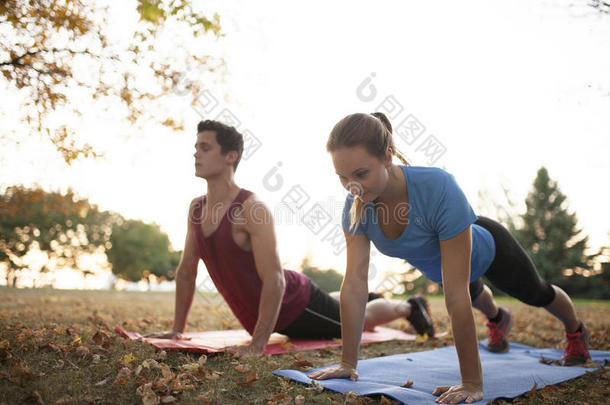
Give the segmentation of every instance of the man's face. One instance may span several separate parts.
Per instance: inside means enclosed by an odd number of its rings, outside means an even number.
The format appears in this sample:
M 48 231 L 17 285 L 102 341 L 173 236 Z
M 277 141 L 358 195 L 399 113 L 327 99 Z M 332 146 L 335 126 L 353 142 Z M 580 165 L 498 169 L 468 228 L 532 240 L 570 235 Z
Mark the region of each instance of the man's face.
M 227 170 L 231 170 L 237 152 L 231 151 L 224 155 L 221 152 L 221 145 L 217 142 L 215 130 L 205 130 L 197 134 L 197 140 L 195 146 L 195 176 L 205 178 L 220 174 Z

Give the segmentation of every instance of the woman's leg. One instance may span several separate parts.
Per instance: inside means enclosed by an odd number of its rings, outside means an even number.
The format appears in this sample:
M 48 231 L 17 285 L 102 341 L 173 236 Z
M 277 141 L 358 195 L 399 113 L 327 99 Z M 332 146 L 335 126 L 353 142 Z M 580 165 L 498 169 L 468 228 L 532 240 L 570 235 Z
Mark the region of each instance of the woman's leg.
M 494 319 L 498 314 L 499 308 L 493 298 L 493 294 L 487 285 L 483 284 L 481 279 L 482 288 L 479 294 L 472 299 L 472 305 L 477 309 L 483 313 L 488 319 Z
M 545 308 L 563 323 L 567 332 L 572 332 L 577 329 L 580 324 L 573 305 L 566 293 L 558 287 L 548 283 L 539 276 L 534 264 L 515 238 L 500 224 L 487 218 L 481 217 L 476 222 L 491 232 L 496 244 L 496 257 L 485 275 L 495 286 L 510 295 L 529 305 Z
M 485 276 L 499 289 L 527 304 L 539 307 L 543 307 L 562 322 L 565 328 L 568 342 L 564 355 L 564 359 L 583 359 L 587 357 L 588 333 L 581 320 L 579 320 L 572 302 L 568 295 L 558 287 L 550 284 L 540 277 L 532 260 L 506 228 L 495 221 L 480 216 L 475 223 L 487 229 L 492 235 L 496 244 L 496 256 Z M 580 341 L 578 349 L 574 350 L 574 340 Z
M 570 298 L 562 289 L 555 285 L 551 285 L 555 292 L 555 297 L 551 303 L 545 307 L 546 310 L 556 317 L 561 320 L 567 333 L 574 333 L 579 329 L 581 322 L 578 318 L 573 304 Z

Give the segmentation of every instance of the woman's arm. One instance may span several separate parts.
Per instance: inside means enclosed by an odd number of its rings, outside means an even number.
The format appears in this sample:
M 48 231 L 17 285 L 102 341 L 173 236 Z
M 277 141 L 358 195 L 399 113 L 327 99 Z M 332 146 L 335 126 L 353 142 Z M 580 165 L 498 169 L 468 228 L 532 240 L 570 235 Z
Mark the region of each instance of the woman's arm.
M 454 237 L 440 243 L 443 286 L 446 306 L 451 320 L 452 329 L 460 366 L 462 384 L 458 386 L 447 386 L 437 387 L 432 394 L 441 396 L 436 401 L 440 403 L 458 403 L 462 401 L 471 402 L 482 399 L 482 392 L 483 388 L 481 367 L 476 336 L 476 330 L 469 291 L 470 267 L 471 249 L 472 251 L 471 228 L 470 225 L 466 230 Z
M 341 287 L 340 300 L 343 349 L 342 354 L 342 363 L 355 369 L 358 359 L 359 346 L 364 325 L 365 311 L 368 293 L 368 272 L 370 256 L 370 240 L 364 235 L 358 235 L 346 234 L 347 254 L 346 274 Z
M 346 378 L 356 380 L 358 376 L 356 370 L 359 348 L 364 322 L 368 291 L 368 271 L 370 255 L 370 242 L 367 236 L 360 234 L 356 235 L 345 233 L 347 248 L 347 257 L 346 274 L 341 287 L 340 300 L 341 306 L 342 354 L 341 366 L 316 371 L 308 376 L 313 379 Z

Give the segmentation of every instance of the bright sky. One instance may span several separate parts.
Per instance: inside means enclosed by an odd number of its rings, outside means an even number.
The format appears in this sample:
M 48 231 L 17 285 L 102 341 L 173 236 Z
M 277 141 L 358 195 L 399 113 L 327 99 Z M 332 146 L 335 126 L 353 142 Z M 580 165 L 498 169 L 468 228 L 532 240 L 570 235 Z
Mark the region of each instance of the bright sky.
M 219 102 L 205 117 L 214 119 L 226 107 L 240 120 L 239 130 L 249 130 L 262 144 L 237 170 L 236 183 L 257 193 L 276 214 L 280 256 L 287 268 L 296 268 L 306 254 L 310 254 L 314 265 L 344 270 L 345 253 L 335 254 L 332 242 L 325 235 L 338 225 L 345 194 L 324 148 L 329 131 L 338 120 L 351 112 L 370 112 L 394 106 L 392 123 L 397 128 L 411 113 L 426 129 L 411 145 L 396 135 L 396 143 L 415 165 L 440 166 L 454 174 L 478 214 L 492 214 L 477 197 L 480 190 L 489 192 L 489 199 L 505 205 L 501 186 L 508 188 L 521 213 L 538 168 L 544 165 L 568 198 L 569 208 L 577 213 L 579 223 L 595 248 L 610 244 L 607 212 L 609 164 L 610 98 L 610 16 L 599 14 L 584 5 L 586 1 L 514 1 L 316 2 L 209 2 L 209 10 L 219 11 L 225 37 L 219 40 L 202 39 L 208 52 L 226 58 L 228 71 L 225 83 L 209 83 L 208 90 Z M 172 134 L 151 125 L 142 134 L 114 122 L 83 118 L 84 137 L 107 154 L 105 160 L 81 162 L 67 168 L 44 141 L 30 138 L 17 147 L 8 145 L 0 160 L 1 184 L 39 184 L 46 188 L 72 188 L 104 209 L 116 210 L 125 216 L 160 223 L 177 249 L 183 248 L 189 200 L 205 192 L 205 181 L 194 177 L 193 150 L 198 114 L 190 107 L 188 98 L 176 96 L 172 109 L 186 121 L 186 132 Z M 303 224 L 302 216 L 317 203 L 330 215 L 330 223 L 316 234 Z M 399 261 L 373 252 L 371 279 L 404 268 Z M 297 216 L 282 206 L 282 199 L 297 185 L 310 197 Z M 434 138 L 446 150 L 432 162 L 420 148 Z M 4 102 L 0 107 L 0 119 L 8 126 L 18 107 Z M 128 135 L 130 141 L 118 141 Z

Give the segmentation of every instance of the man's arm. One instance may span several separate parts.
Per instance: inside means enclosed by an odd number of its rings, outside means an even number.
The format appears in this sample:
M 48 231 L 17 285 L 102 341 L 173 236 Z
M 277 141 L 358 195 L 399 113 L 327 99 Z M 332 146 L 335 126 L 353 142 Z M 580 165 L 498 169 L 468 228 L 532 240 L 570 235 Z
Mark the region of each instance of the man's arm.
M 258 355 L 263 353 L 269 338 L 275 327 L 281 309 L 281 305 L 285 289 L 285 280 L 277 249 L 277 244 L 273 220 L 270 210 L 261 202 L 250 196 L 244 203 L 242 214 L 246 220 L 246 230 L 249 235 L 257 273 L 262 281 L 262 288 L 258 311 L 258 317 L 253 333 L 251 347 Z
M 173 330 L 180 333 L 184 332 L 189 311 L 194 297 L 196 285 L 197 267 L 199 259 L 195 238 L 190 222 L 190 218 L 187 218 L 187 233 L 185 243 L 185 247 L 182 253 L 179 265 L 176 274 L 175 312 Z M 189 216 L 191 216 L 193 204 L 197 203 L 199 199 L 192 200 L 189 210 Z
M 175 308 L 174 323 L 171 332 L 154 333 L 146 335 L 143 337 L 166 338 L 174 338 L 178 337 L 184 332 L 189 311 L 192 304 L 196 286 L 197 267 L 199 259 L 196 243 L 190 222 L 190 216 L 192 211 L 193 205 L 199 201 L 198 197 L 191 202 L 187 220 L 187 233 L 184 247 L 179 264 L 176 270 L 175 283 L 176 281 L 175 300 Z

